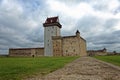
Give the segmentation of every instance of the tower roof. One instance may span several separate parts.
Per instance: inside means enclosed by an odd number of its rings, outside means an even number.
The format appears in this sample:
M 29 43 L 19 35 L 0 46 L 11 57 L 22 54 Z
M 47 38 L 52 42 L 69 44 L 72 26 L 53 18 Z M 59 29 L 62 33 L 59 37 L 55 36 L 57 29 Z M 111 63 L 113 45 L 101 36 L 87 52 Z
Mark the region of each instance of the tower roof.
M 43 23 L 44 27 L 54 26 L 55 25 L 59 27 L 60 29 L 61 27 L 61 23 L 60 25 L 58 16 L 56 17 L 51 17 L 46 19 L 45 23 Z
M 56 17 L 51 17 L 46 19 L 45 23 L 53 23 L 58 22 L 58 16 Z

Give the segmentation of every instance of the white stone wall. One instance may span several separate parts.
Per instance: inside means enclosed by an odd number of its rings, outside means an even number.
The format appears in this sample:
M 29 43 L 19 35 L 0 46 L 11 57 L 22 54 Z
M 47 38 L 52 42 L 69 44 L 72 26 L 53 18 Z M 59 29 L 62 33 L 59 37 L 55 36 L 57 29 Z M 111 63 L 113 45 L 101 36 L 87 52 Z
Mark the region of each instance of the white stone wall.
M 60 36 L 60 28 L 56 26 L 50 26 L 46 27 L 43 28 L 45 28 L 44 31 L 44 42 L 45 52 L 44 50 L 45 56 L 53 56 L 53 47 L 52 40 L 52 36 Z

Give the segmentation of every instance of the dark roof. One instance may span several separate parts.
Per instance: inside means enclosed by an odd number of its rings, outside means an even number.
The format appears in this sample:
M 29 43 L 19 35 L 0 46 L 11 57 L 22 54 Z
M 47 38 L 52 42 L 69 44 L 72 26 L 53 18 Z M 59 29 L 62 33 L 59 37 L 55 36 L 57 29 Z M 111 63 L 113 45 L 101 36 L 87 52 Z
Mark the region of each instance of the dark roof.
M 46 23 L 53 23 L 58 22 L 58 17 L 49 17 L 51 18 L 47 18 L 45 22 Z
M 58 16 L 56 17 L 51 17 L 46 19 L 45 23 L 43 23 L 44 27 L 47 27 L 57 25 L 60 29 L 61 27 L 61 23 L 60 25 Z
M 72 38 L 77 36 L 75 35 L 71 36 L 64 36 L 61 38 Z
M 76 33 L 80 33 L 78 29 L 76 32 Z

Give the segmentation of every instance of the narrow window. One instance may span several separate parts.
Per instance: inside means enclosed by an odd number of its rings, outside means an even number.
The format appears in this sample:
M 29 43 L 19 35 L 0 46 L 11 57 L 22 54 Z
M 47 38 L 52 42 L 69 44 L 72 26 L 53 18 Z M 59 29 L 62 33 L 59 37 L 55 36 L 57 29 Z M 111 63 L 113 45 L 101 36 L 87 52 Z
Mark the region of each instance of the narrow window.
M 73 51 L 75 52 L 75 48 Z
M 68 52 L 68 50 L 65 51 Z

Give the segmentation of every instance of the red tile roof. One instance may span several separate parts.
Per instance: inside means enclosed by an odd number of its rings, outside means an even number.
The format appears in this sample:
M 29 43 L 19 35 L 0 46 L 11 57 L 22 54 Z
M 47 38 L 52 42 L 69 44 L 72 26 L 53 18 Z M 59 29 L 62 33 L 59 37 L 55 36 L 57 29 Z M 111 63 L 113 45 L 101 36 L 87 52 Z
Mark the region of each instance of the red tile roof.
M 51 17 L 46 19 L 45 23 L 43 23 L 44 27 L 47 27 L 57 25 L 60 29 L 61 27 L 61 23 L 60 25 L 58 16 L 56 17 Z
M 47 18 L 45 22 L 45 23 L 49 23 L 47 24 L 52 23 L 58 22 L 58 17 L 49 17 L 51 18 Z

